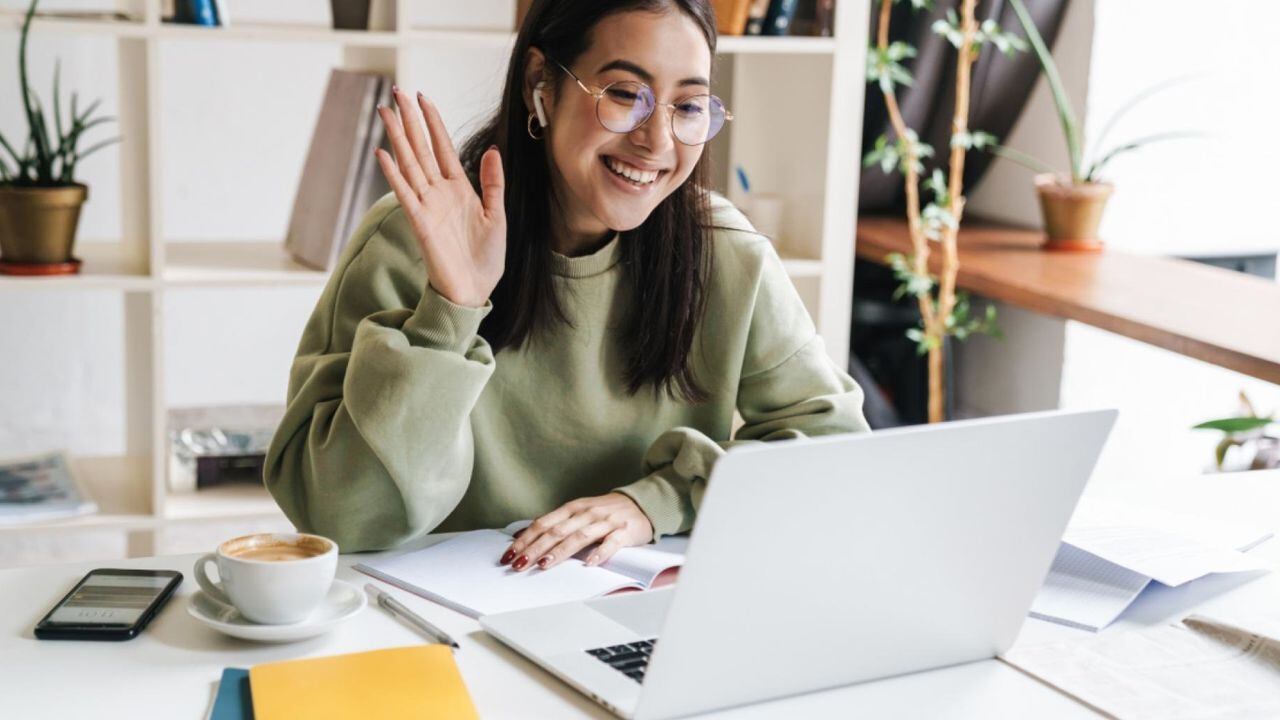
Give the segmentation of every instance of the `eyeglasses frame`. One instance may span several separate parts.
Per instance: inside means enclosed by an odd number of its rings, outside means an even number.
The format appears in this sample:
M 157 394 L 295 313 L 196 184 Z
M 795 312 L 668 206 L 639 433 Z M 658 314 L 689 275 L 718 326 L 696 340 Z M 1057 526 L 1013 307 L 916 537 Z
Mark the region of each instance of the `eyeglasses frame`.
M 652 87 L 645 83 L 637 81 L 616 81 L 604 86 L 595 92 L 589 89 L 577 75 L 557 60 L 552 58 L 553 62 L 572 78 L 583 91 L 595 98 L 597 107 L 596 112 L 597 120 L 607 131 L 619 134 L 626 134 L 632 132 L 641 127 L 650 120 L 659 107 L 667 107 L 672 115 L 672 119 L 669 125 L 673 138 L 684 145 L 694 147 L 706 144 L 723 130 L 723 125 L 714 135 L 700 143 L 690 144 L 679 138 L 674 129 L 674 113 L 678 102 L 703 95 L 716 98 L 724 108 L 725 116 L 725 123 L 731 122 L 734 118 L 732 113 L 718 96 L 708 93 L 695 93 L 679 98 L 674 103 L 665 103 L 658 101 L 657 96 Z M 647 117 L 629 131 L 616 131 L 605 126 L 599 115 L 599 104 L 601 98 L 609 88 L 623 82 L 634 83 L 648 88 L 654 99 L 654 106 Z

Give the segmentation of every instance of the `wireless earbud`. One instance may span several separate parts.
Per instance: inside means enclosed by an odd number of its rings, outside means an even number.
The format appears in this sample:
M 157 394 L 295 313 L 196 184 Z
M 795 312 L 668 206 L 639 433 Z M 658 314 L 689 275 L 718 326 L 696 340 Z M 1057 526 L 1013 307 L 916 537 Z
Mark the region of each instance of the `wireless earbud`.
M 533 101 L 538 122 L 541 127 L 546 128 L 548 124 L 541 96 L 542 90 L 547 86 L 543 80 L 537 83 L 533 92 Z

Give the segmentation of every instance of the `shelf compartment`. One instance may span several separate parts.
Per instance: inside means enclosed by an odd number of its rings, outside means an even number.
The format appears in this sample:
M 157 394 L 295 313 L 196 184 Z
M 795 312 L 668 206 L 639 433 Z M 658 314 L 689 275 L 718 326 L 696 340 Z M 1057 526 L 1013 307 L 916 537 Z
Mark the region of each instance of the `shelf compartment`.
M 80 456 L 70 455 L 72 471 L 83 484 L 99 508 L 97 513 L 66 518 L 51 519 L 10 525 L 0 525 L 0 536 L 17 533 L 50 532 L 84 529 L 145 529 L 154 526 L 156 520 L 150 513 L 150 487 L 137 481 L 139 477 L 147 477 L 147 467 L 151 458 L 144 456 Z
M 264 486 L 236 484 L 209 488 L 188 493 L 169 493 L 165 496 L 163 518 L 167 520 L 233 519 L 285 517 Z
M 328 280 L 329 273 L 303 266 L 292 259 L 280 241 L 204 241 L 200 242 L 168 242 L 165 247 L 166 260 L 163 279 L 165 285 L 186 287 L 254 285 L 319 285 Z
M 0 275 L 0 291 L 13 290 L 80 289 L 112 289 L 130 291 L 142 291 L 150 289 L 153 285 L 152 280 L 141 265 L 129 259 L 122 244 L 114 242 L 91 242 L 77 241 L 72 252 L 83 261 L 80 273 L 72 275 L 42 276 L 26 276 Z

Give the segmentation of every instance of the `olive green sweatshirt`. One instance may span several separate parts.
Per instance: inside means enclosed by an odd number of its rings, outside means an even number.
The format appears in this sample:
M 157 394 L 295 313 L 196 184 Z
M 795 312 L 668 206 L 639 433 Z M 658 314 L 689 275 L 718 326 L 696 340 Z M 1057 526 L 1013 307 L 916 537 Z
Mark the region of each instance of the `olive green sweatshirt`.
M 476 330 L 493 305 L 471 308 L 452 303 L 429 286 L 418 243 L 393 193 L 373 205 L 353 235 L 304 330 L 290 374 L 287 409 L 267 452 L 265 485 L 296 528 L 333 538 L 344 552 L 388 548 L 427 532 L 501 527 L 514 520 L 537 517 L 572 499 L 618 491 L 632 498 L 650 519 L 657 537 L 691 529 L 713 463 L 734 443 L 866 430 L 860 387 L 830 359 L 770 240 L 754 232 L 745 217 L 723 197 L 712 195 L 714 224 L 734 229 L 716 231 L 706 313 L 693 344 L 691 364 L 711 400 L 694 405 L 647 388 L 628 396 L 623 382 L 624 350 L 615 330 L 626 316 L 628 294 L 618 290 L 623 273 L 620 234 L 592 255 L 552 255 L 556 288 L 574 327 L 562 324 L 496 354 Z M 805 505 L 778 477 L 778 511 Z M 731 440 L 735 408 L 744 422 Z

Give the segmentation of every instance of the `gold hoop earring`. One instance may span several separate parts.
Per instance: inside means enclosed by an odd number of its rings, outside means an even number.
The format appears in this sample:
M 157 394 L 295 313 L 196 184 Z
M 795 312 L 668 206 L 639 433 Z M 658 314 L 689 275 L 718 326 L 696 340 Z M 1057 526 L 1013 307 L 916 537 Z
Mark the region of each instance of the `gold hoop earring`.
M 528 116 L 527 123 L 527 132 L 530 138 L 537 140 L 542 140 L 545 136 L 545 129 L 542 130 L 541 134 L 535 134 L 534 131 L 535 113 L 530 112 Z

